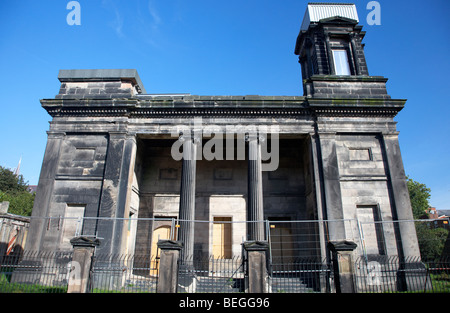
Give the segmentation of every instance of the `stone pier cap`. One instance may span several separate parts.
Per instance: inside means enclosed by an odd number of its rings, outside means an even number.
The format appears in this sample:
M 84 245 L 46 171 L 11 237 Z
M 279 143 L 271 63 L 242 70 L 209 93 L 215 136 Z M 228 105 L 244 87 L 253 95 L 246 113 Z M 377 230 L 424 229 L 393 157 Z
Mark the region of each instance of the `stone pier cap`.
M 163 250 L 179 250 L 183 249 L 184 245 L 183 242 L 179 241 L 169 240 L 159 240 L 157 243 L 158 248 L 162 249 Z
M 70 242 L 73 245 L 71 246 L 86 247 L 95 247 L 100 245 L 100 238 L 98 238 L 94 236 L 78 236 L 71 239 Z
M 328 246 L 330 250 L 335 252 L 346 251 L 352 251 L 356 249 L 357 245 L 357 244 L 351 241 L 343 240 L 341 241 L 330 241 L 328 244 Z

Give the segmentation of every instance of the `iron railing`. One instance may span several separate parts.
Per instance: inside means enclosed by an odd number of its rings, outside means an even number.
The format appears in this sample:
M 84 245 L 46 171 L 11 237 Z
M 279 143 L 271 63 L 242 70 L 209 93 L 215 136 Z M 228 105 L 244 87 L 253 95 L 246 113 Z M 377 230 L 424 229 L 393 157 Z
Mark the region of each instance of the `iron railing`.
M 247 222 L 218 219 L 211 221 L 187 221 L 183 224 L 176 218 L 134 218 L 123 219 L 93 218 L 31 217 L 31 223 L 37 220 L 45 226 L 43 230 L 54 237 L 60 232 L 60 242 L 50 242 L 46 252 L 27 251 L 20 240 L 15 242 L 11 249 L 0 250 L 0 292 L 14 292 L 22 290 L 29 292 L 65 292 L 71 267 L 72 247 L 69 240 L 74 236 L 91 235 L 97 223 L 105 227 L 110 223 L 128 234 L 123 255 L 107 255 L 101 243 L 96 249 L 91 270 L 90 292 L 155 292 L 159 273 L 159 250 L 156 245 L 159 239 L 177 240 L 181 226 L 191 224 L 195 230 L 194 255 L 188 256 L 181 254 L 178 292 L 245 292 L 246 259 L 242 252 L 242 243 L 247 240 L 246 235 Z M 354 274 L 357 292 L 449 292 L 449 261 L 441 256 L 450 254 L 450 246 L 448 220 L 428 220 L 363 222 L 353 219 L 343 220 L 270 220 L 257 222 L 264 228 L 264 238 L 269 244 L 267 264 L 268 288 L 269 292 L 333 292 L 333 274 L 326 245 L 335 227 L 344 227 L 346 239 L 356 242 L 357 247 L 353 254 L 355 259 Z M 421 256 L 404 259 L 397 257 L 399 244 L 398 229 L 404 222 L 415 226 Z M 222 242 L 216 241 L 215 231 L 222 232 Z M 68 233 L 71 228 L 75 233 Z
M 292 259 L 279 259 L 269 266 L 269 291 L 273 293 L 318 293 L 316 292 L 326 293 L 332 291 L 333 279 L 333 275 L 332 264 L 325 259 L 309 258 L 296 258 Z
M 65 293 L 67 290 L 72 258 L 72 252 L 63 252 L 23 251 L 17 252 L 17 249 L 15 253 L 7 255 L 0 255 L 0 292 L 5 293 Z
M 90 278 L 90 292 L 95 293 L 152 293 L 156 292 L 156 287 L 159 274 L 159 258 L 153 257 L 146 255 L 119 255 L 99 254 L 101 255 L 94 255 Z
M 223 257 L 211 256 L 198 257 L 190 256 L 186 256 L 179 262 L 178 281 L 178 292 L 196 293 L 237 293 L 245 291 L 245 284 L 244 259 L 240 256 Z
M 450 263 L 447 258 L 426 262 L 422 261 L 419 257 L 408 257 L 404 259 L 394 256 L 381 256 L 374 257 L 369 260 L 363 257 L 357 259 L 355 263 L 355 280 L 357 292 L 395 293 L 400 292 L 426 293 L 435 292 L 439 293 L 450 292 Z

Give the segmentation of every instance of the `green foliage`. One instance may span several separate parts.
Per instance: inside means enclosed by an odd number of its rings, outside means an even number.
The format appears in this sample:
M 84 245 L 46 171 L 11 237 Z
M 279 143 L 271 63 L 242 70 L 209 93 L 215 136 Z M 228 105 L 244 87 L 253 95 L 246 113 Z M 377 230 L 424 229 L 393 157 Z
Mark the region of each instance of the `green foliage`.
M 10 203 L 8 212 L 14 214 L 25 216 L 30 216 L 32 211 L 35 195 L 27 191 L 28 183 L 24 179 L 22 175 L 17 176 L 10 170 L 1 166 L 0 167 L 0 202 L 7 201 Z
M 45 286 L 36 284 L 16 283 L 10 283 L 11 277 L 11 273 L 0 273 L 0 292 L 5 293 L 67 293 L 67 286 Z
M 28 185 L 24 180 L 23 176 L 21 175 L 16 176 L 12 171 L 8 169 L 1 166 L 0 167 L 0 190 L 7 193 L 13 193 L 27 191 L 27 187 Z
M 420 222 L 416 222 L 416 229 L 421 255 L 424 260 L 434 260 L 441 257 L 448 237 L 449 231 L 443 228 L 436 228 L 432 223 L 425 221 Z M 407 183 L 414 219 L 428 219 L 427 211 L 430 207 L 429 200 L 431 195 L 430 194 L 431 190 L 424 184 L 418 182 L 408 177 L 407 179 Z
M 430 206 L 429 201 L 431 194 L 430 195 L 431 190 L 424 184 L 415 181 L 408 177 L 407 180 L 407 184 L 410 197 L 413 214 L 414 219 L 420 219 L 427 218 L 426 210 L 428 210 Z
M 424 260 L 434 260 L 440 258 L 443 252 L 448 235 L 449 231 L 443 228 L 433 228 L 429 222 L 416 222 L 416 229 L 421 255 Z

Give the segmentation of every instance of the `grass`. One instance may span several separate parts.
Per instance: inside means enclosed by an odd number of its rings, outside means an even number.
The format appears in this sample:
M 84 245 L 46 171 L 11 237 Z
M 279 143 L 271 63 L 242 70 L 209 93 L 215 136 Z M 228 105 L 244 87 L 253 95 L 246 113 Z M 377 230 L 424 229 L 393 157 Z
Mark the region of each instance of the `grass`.
M 3 273 L 0 276 L 0 293 L 67 293 L 67 286 L 46 286 L 37 284 L 19 283 L 10 283 L 11 275 Z

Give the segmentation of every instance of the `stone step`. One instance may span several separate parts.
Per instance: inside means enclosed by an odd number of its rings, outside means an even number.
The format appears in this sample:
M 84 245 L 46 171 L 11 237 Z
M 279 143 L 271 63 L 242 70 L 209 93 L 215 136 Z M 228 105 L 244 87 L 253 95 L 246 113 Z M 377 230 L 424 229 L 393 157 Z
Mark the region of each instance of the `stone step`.
M 272 277 L 270 280 L 270 285 L 272 294 L 273 293 L 309 293 L 314 292 L 312 288 L 310 288 L 299 279 L 298 278 L 294 278 Z

